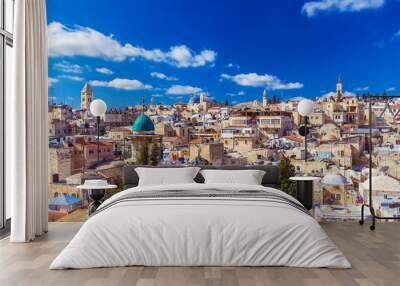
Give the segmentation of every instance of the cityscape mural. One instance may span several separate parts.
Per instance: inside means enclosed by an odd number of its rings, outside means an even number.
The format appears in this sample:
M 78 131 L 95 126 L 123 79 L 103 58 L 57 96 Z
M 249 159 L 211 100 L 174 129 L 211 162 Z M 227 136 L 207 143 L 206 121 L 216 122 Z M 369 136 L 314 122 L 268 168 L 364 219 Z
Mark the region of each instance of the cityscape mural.
M 337 175 L 334 184 L 323 184 L 324 180 L 315 182 L 314 215 L 321 220 L 355 220 L 360 218 L 360 206 L 368 200 L 369 180 L 369 127 L 372 126 L 372 195 L 378 215 L 400 216 L 400 174 L 399 164 L 400 146 L 399 123 L 400 102 L 396 98 L 374 102 L 370 112 L 368 108 L 368 95 L 396 95 L 399 84 L 400 58 L 398 51 L 400 40 L 394 7 L 400 3 L 385 1 L 364 1 L 366 5 L 338 5 L 338 1 L 255 1 L 250 4 L 245 1 L 121 1 L 111 4 L 107 1 L 57 1 L 48 1 L 49 87 L 49 221 L 79 221 L 87 219 L 88 192 L 75 188 L 88 178 L 104 178 L 120 187 L 109 192 L 108 196 L 122 190 L 122 166 L 126 164 L 159 165 L 247 165 L 273 164 L 289 168 L 296 174 L 320 177 Z M 304 148 L 305 138 L 299 132 L 305 121 L 298 111 L 298 103 L 305 98 L 314 101 L 314 108 L 308 119 L 310 131 L 307 137 L 308 153 Z M 96 117 L 90 113 L 90 104 L 96 99 L 103 99 L 107 105 L 107 112 L 100 118 L 99 141 L 97 145 Z

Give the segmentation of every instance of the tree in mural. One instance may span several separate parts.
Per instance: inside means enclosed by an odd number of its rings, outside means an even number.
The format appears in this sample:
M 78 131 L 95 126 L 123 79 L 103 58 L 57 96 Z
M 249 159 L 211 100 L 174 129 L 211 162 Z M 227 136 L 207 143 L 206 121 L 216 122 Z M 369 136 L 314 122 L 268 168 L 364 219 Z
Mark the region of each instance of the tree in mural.
M 148 165 L 149 163 L 149 151 L 148 144 L 146 143 L 144 143 L 140 145 L 137 156 L 137 164 L 140 165 Z
M 280 182 L 280 189 L 284 192 L 290 195 L 295 196 L 295 187 L 293 182 L 289 180 L 289 178 L 295 176 L 295 167 L 291 164 L 290 159 L 286 156 L 282 154 L 282 156 L 279 162 Z
M 110 195 L 113 195 L 119 192 L 123 191 L 123 186 L 124 186 L 122 177 L 120 176 L 115 176 L 111 178 L 111 184 L 113 184 L 117 186 L 117 188 L 110 191 Z
M 157 143 L 153 143 L 151 147 L 150 158 L 150 165 L 155 166 L 157 166 L 159 162 L 159 149 Z

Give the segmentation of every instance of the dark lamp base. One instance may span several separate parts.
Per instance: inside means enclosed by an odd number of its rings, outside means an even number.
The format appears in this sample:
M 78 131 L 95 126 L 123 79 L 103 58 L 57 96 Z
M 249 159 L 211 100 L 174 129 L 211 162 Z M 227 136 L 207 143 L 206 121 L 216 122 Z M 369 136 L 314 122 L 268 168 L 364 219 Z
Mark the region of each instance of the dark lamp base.
M 103 189 L 94 189 L 89 191 L 89 196 L 93 201 L 89 206 L 88 208 L 89 216 L 96 211 L 99 206 L 100 206 L 102 202 L 100 201 L 103 199 L 105 195 L 105 190 Z

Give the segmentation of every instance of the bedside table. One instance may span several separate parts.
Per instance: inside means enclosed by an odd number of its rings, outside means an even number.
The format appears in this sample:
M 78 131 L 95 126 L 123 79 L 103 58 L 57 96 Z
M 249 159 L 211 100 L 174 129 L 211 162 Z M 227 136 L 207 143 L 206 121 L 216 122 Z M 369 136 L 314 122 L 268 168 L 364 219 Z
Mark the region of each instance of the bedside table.
M 298 176 L 296 177 L 290 177 L 289 180 L 297 182 L 296 183 L 297 189 L 296 193 L 296 197 L 298 201 L 302 203 L 304 207 L 308 210 L 311 210 L 313 207 L 313 185 L 314 181 L 317 181 L 321 179 L 318 177 L 307 176 L 301 177 L 302 176 Z
M 85 180 L 84 184 L 82 185 L 77 186 L 78 189 L 84 189 L 88 190 L 89 196 L 92 200 L 88 208 L 89 216 L 96 211 L 99 206 L 100 206 L 105 195 L 107 189 L 114 189 L 118 187 L 117 185 L 112 185 L 108 184 L 106 180 Z

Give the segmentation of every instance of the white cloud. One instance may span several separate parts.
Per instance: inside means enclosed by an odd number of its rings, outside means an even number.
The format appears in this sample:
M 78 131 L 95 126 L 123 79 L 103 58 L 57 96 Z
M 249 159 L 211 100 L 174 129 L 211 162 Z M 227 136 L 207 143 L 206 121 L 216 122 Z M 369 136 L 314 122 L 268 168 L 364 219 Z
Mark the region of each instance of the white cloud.
M 65 57 L 82 56 L 100 58 L 113 61 L 123 61 L 127 59 L 133 60 L 140 58 L 155 62 L 163 62 L 178 67 L 186 68 L 187 67 L 198 67 L 208 65 L 213 65 L 216 59 L 217 53 L 214 51 L 206 49 L 196 53 L 185 45 L 173 46 L 166 51 L 159 49 L 148 50 L 142 47 L 136 47 L 129 43 L 123 44 L 113 38 L 113 34 L 108 36 L 91 28 L 79 26 L 68 27 L 58 22 L 51 22 L 48 26 L 49 57 Z
M 226 66 L 226 67 L 231 68 L 235 68 L 239 69 L 241 67 L 239 65 L 232 63 L 228 63 Z
M 297 96 L 295 97 L 289 98 L 288 101 L 300 101 L 306 99 L 308 99 L 302 96 Z
M 96 71 L 99 73 L 107 75 L 111 75 L 115 73 L 113 71 L 109 69 L 104 67 L 99 67 L 101 68 L 96 68 Z
M 359 87 L 354 90 L 356 91 L 368 91 L 369 90 L 369 86 L 362 86 L 364 87 Z
M 240 91 L 236 93 L 227 93 L 227 95 L 232 96 L 232 97 L 245 95 L 245 92 L 244 91 Z
M 171 47 L 169 51 L 165 55 L 167 62 L 178 67 L 196 67 L 203 66 L 207 64 L 211 64 L 215 62 L 217 54 L 215 51 L 209 50 L 204 50 L 197 54 L 193 53 L 186 45 L 177 46 Z
M 167 89 L 166 94 L 173 95 L 179 95 L 190 94 L 194 94 L 202 91 L 202 89 L 200 88 L 187 85 L 187 86 L 178 85 L 174 85 Z
M 336 97 L 337 95 L 337 93 L 332 91 L 327 93 L 326 93 L 320 96 L 319 98 L 327 98 Z
M 155 98 L 159 97 L 163 97 L 165 95 L 160 94 L 156 93 L 158 94 L 153 94 L 149 97 L 155 97 Z
M 302 12 L 306 14 L 308 17 L 312 17 L 321 12 L 333 11 L 346 12 L 354 12 L 369 9 L 376 9 L 381 7 L 385 4 L 385 0 L 320 0 L 318 1 L 310 1 L 305 3 L 302 8 Z
M 48 77 L 48 86 L 51 87 L 52 86 L 59 81 L 57 78 Z
M 223 74 L 219 75 L 221 80 L 230 80 L 241 86 L 262 87 L 273 90 L 294 89 L 298 89 L 303 88 L 303 84 L 299 82 L 292 82 L 286 83 L 282 82 L 279 78 L 273 75 L 269 75 L 267 74 L 263 75 L 259 75 L 256 73 L 249 73 L 245 74 L 241 74 L 233 75 Z
M 395 91 L 397 89 L 394 87 L 388 87 L 390 88 L 386 89 L 386 91 L 391 92 L 391 91 Z
M 165 80 L 170 81 L 176 81 L 179 79 L 175 77 L 170 77 L 162 73 L 158 72 L 153 72 L 149 74 L 151 75 L 151 77 Z
M 78 81 L 82 81 L 85 79 L 79 76 L 67 75 L 61 75 L 59 76 L 58 77 L 58 78 L 69 79 L 67 80 Z
M 345 91 L 343 95 L 343 97 L 351 97 L 358 96 L 354 93 Z
M 92 86 L 104 87 L 108 87 L 117 89 L 130 90 L 139 90 L 152 89 L 152 86 L 150 85 L 143 84 L 143 83 L 135 79 L 126 79 L 116 78 L 110 81 L 103 81 L 95 80 L 91 81 Z
M 53 69 L 61 71 L 67 73 L 74 73 L 78 74 L 83 72 L 83 68 L 79 65 L 77 64 L 73 64 L 67 61 L 64 61 L 56 63 L 53 65 Z
M 319 97 L 320 98 L 332 98 L 330 97 L 336 98 L 337 94 L 337 93 L 332 91 L 327 93 Z M 355 93 L 347 91 L 346 90 L 343 94 L 343 97 L 353 97 L 358 96 Z
M 353 97 L 357 96 L 355 93 L 346 91 L 343 93 L 343 97 Z

